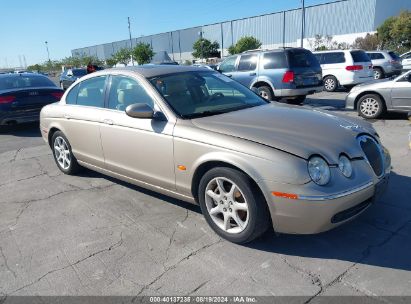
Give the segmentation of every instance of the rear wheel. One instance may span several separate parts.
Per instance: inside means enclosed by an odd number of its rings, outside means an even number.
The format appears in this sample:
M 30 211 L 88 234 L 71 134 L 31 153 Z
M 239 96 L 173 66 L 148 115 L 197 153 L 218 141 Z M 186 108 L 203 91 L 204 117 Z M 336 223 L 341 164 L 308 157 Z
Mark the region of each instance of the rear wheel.
M 258 94 L 262 97 L 267 100 L 272 101 L 274 100 L 274 95 L 270 87 L 266 86 L 262 86 L 257 88 L 258 92 Z
M 201 179 L 198 194 L 201 210 L 206 220 L 213 230 L 222 237 L 234 243 L 246 243 L 255 239 L 265 232 L 268 228 L 270 223 L 269 213 L 265 199 L 249 177 L 242 172 L 234 169 L 222 167 L 210 169 Z
M 324 79 L 324 89 L 328 92 L 334 92 L 338 87 L 338 82 L 336 78 L 337 77 L 331 76 L 326 76 Z
M 382 69 L 377 67 L 376 68 L 375 67 L 373 71 L 374 73 L 374 79 L 378 80 L 384 78 L 384 73 Z
M 384 103 L 378 95 L 374 94 L 369 94 L 362 96 L 358 102 L 358 111 L 359 115 L 367 119 L 374 119 L 379 117 L 383 114 L 385 110 L 385 106 Z
M 53 155 L 56 163 L 59 169 L 65 174 L 72 175 L 78 172 L 81 168 L 72 152 L 71 146 L 70 146 L 69 142 L 64 134 L 60 131 L 56 131 L 52 137 L 52 145 Z

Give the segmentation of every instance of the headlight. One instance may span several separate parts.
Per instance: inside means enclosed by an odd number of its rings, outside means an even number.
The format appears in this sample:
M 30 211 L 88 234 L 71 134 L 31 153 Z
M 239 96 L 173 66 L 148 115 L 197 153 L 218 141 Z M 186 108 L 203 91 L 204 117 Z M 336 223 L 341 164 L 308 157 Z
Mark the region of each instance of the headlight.
M 339 159 L 339 161 L 338 166 L 343 175 L 348 178 L 351 177 L 352 173 L 352 165 L 350 160 L 345 155 L 341 155 Z
M 314 156 L 309 159 L 308 164 L 308 171 L 311 178 L 316 184 L 321 185 L 325 185 L 329 182 L 331 174 L 330 171 L 329 167 L 326 161 L 322 158 L 317 156 Z

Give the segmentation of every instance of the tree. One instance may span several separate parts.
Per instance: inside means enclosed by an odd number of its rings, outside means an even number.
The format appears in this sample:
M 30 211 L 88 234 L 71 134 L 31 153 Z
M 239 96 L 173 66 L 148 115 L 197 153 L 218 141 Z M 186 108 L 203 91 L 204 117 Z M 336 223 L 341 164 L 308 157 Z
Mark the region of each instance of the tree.
M 375 34 L 371 34 L 367 33 L 365 37 L 359 37 L 356 39 L 355 40 L 352 46 L 357 49 L 361 49 L 369 51 L 378 49 L 380 45 L 380 42 L 377 35 Z
M 260 48 L 262 44 L 259 40 L 254 37 L 250 36 L 245 36 L 238 40 L 236 44 L 234 46 L 230 46 L 228 49 L 229 54 L 231 54 L 231 55 L 240 53 L 244 52 L 248 50 L 256 49 Z
M 116 58 L 112 57 L 107 59 L 106 60 L 106 64 L 108 67 L 112 67 L 114 66 L 118 64 L 116 63 L 118 63 Z
M 385 20 L 381 26 L 377 28 L 378 38 L 381 43 L 381 48 L 388 49 L 396 50 L 399 52 L 405 52 L 411 48 L 411 12 L 407 10 L 401 12 L 399 16 L 391 17 Z
M 318 34 L 312 39 L 308 39 L 308 42 L 311 50 L 317 51 L 334 50 L 342 49 L 343 50 L 348 49 L 351 47 L 348 43 L 342 42 L 338 42 L 333 40 L 333 36 L 329 35 L 323 36 Z
M 155 54 L 150 44 L 141 42 L 136 45 L 132 51 L 133 58 L 141 65 L 142 64 L 149 63 Z
M 130 49 L 126 48 L 122 48 L 113 55 L 113 57 L 117 62 L 118 63 L 124 64 L 124 66 L 127 66 L 131 59 L 131 53 Z
M 43 68 L 40 64 L 33 64 L 35 65 L 31 65 L 27 67 L 27 70 L 32 71 L 40 72 Z
M 201 58 L 220 57 L 219 50 L 218 50 L 220 46 L 218 42 L 216 41 L 212 42 L 209 40 L 204 38 L 200 38 L 193 44 L 193 48 L 194 52 L 192 53 L 193 57 L 197 58 Z

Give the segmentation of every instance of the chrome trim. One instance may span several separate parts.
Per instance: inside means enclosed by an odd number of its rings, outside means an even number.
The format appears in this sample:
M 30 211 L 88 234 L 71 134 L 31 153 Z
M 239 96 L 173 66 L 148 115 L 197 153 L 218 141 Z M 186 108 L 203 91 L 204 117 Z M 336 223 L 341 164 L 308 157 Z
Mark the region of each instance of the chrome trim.
M 336 199 L 347 196 L 366 189 L 374 185 L 374 183 L 371 181 L 363 185 L 346 191 L 330 195 L 307 196 L 302 195 L 298 195 L 298 199 L 300 200 L 319 201 L 331 200 Z
M 364 134 L 357 137 L 357 141 L 360 148 L 364 155 L 364 158 L 371 168 L 376 176 L 379 178 L 383 177 L 385 173 L 385 166 L 386 168 L 385 159 L 385 155 L 381 144 L 375 139 L 372 136 Z M 375 143 L 380 153 L 381 158 L 382 172 L 378 177 L 376 173 L 370 163 L 367 156 L 361 146 L 361 141 L 363 141 L 363 139 L 369 139 Z

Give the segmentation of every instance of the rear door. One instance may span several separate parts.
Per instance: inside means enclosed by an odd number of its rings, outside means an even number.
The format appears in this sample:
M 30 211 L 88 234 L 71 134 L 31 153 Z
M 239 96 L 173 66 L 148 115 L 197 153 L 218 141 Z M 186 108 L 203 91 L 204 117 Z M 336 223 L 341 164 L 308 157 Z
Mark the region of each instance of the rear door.
M 286 51 L 289 67 L 294 73 L 294 82 L 298 88 L 311 87 L 322 86 L 322 70 L 320 65 L 317 59 L 310 51 L 303 49 L 291 49 Z
M 237 65 L 236 71 L 237 72 L 233 73 L 232 79 L 237 81 L 248 88 L 250 88 L 251 85 L 257 77 L 257 66 L 259 55 L 258 53 L 254 53 L 250 54 L 245 54 L 241 55 Z
M 78 160 L 103 168 L 104 166 L 104 157 L 101 142 L 100 131 L 100 127 L 102 123 L 102 112 L 104 112 L 104 105 L 107 76 L 98 76 L 81 82 L 71 88 L 66 97 L 66 104 L 64 107 L 63 119 L 61 122 L 63 128 L 63 132 L 66 136 L 71 144 L 72 150 Z

